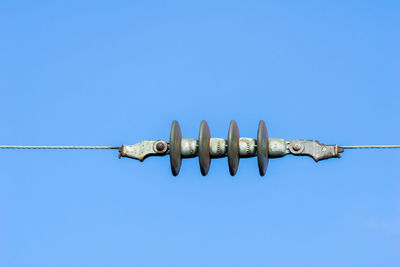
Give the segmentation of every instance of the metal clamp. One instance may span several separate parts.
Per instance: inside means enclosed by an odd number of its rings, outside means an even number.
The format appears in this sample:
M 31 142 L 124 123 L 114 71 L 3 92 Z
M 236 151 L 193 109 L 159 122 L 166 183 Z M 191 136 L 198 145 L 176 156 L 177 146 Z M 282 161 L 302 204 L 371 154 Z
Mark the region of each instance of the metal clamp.
M 339 153 L 344 152 L 343 148 L 338 147 L 338 145 L 325 145 L 315 140 L 295 140 L 288 143 L 288 148 L 291 154 L 296 155 L 303 156 L 305 155 L 310 156 L 317 162 L 321 160 L 332 158 L 340 158 Z
M 120 154 L 119 153 L 119 158 L 124 157 L 135 159 L 142 161 L 149 156 L 163 156 L 167 154 L 168 150 L 168 143 L 162 140 L 153 141 L 148 140 L 132 145 L 122 145 L 119 150 Z

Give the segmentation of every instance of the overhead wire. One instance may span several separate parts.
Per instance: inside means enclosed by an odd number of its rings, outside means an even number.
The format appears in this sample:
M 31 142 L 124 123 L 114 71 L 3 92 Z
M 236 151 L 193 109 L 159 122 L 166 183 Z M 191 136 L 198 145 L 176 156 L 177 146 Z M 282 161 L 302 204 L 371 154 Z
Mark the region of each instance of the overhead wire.
M 121 147 L 109 146 L 25 146 L 7 145 L 0 145 L 0 149 L 118 149 Z
M 396 148 L 400 148 L 400 145 L 360 145 L 356 146 L 340 146 L 341 148 L 346 149 L 383 149 Z

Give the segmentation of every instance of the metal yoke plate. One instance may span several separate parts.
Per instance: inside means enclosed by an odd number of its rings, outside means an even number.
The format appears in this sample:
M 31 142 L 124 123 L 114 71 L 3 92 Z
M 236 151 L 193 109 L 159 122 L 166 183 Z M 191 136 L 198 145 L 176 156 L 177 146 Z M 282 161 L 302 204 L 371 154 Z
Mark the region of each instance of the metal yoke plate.
M 174 176 L 178 176 L 181 166 L 182 157 L 181 156 L 181 145 L 182 137 L 181 130 L 179 124 L 176 120 L 174 120 L 171 127 L 169 147 L 170 151 L 170 158 L 171 170 Z
M 239 141 L 240 135 L 239 131 L 238 126 L 235 120 L 232 120 L 230 123 L 228 137 L 227 146 L 228 162 L 230 174 L 233 176 L 235 175 L 238 169 L 239 163 Z

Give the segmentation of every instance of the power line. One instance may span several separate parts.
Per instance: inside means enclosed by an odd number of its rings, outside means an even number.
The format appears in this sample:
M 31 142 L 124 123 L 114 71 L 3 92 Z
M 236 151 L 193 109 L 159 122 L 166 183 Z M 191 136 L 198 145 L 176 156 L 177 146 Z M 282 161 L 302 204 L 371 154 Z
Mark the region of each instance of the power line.
M 341 148 L 348 149 L 379 149 L 384 148 L 382 149 L 389 148 L 400 148 L 400 145 L 361 145 L 357 146 L 340 146 Z
M 118 149 L 121 147 L 107 146 L 24 146 L 6 145 L 2 145 L 1 144 L 0 149 Z

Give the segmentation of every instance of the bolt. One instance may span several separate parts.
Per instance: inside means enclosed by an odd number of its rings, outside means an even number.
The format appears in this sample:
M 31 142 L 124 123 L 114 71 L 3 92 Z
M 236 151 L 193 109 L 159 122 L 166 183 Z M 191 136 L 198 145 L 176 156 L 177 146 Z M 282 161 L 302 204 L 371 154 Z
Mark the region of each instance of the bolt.
M 125 145 L 120 145 L 122 146 L 118 149 L 119 151 L 119 156 L 118 156 L 120 160 L 122 158 L 120 157 L 125 157 L 126 156 L 125 149 Z
M 293 150 L 296 151 L 300 151 L 302 147 L 301 144 L 297 143 L 296 142 L 293 146 Z
M 162 142 L 158 142 L 156 145 L 156 149 L 159 153 L 160 152 L 164 151 L 165 147 L 164 143 Z

